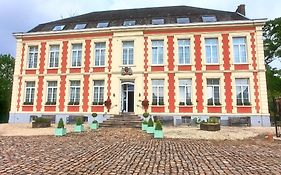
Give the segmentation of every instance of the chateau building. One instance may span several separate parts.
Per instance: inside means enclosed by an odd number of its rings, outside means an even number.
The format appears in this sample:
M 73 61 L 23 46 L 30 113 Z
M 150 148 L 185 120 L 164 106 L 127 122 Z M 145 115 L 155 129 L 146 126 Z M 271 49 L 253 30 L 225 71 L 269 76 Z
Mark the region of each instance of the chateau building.
M 57 122 L 61 118 L 67 121 L 71 116 L 85 116 L 92 120 L 91 113 L 96 112 L 100 121 L 105 120 L 108 116 L 125 112 L 141 115 L 147 110 L 151 115 L 179 120 L 184 116 L 198 117 L 203 119 L 212 116 L 218 116 L 223 121 L 227 121 L 229 117 L 249 117 L 253 126 L 270 126 L 268 108 L 262 34 L 262 28 L 267 19 L 248 19 L 245 15 L 245 5 L 240 5 L 235 12 L 222 11 L 184 6 L 132 9 L 95 12 L 41 24 L 26 33 L 15 33 L 17 47 L 12 100 L 9 123 L 29 122 L 33 116 L 53 116 Z

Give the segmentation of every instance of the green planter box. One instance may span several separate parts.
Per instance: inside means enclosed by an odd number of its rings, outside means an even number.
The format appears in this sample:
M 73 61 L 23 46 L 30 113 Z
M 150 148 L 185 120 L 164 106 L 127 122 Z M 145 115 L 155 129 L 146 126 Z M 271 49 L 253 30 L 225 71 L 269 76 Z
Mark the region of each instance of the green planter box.
M 62 136 L 66 135 L 66 128 L 55 128 L 55 136 Z
M 152 134 L 154 133 L 154 127 L 153 126 L 151 127 L 148 126 L 147 129 L 147 133 Z
M 146 124 L 142 124 L 142 130 L 145 131 L 147 130 L 148 125 Z
M 92 123 L 91 125 L 90 123 L 90 128 L 93 130 L 97 130 L 99 126 L 98 123 Z
M 164 138 L 164 135 L 163 130 L 155 130 L 154 133 L 154 138 L 162 138 L 160 139 Z
M 82 125 L 75 125 L 74 128 L 74 132 L 78 132 L 79 133 L 84 131 L 84 126 Z

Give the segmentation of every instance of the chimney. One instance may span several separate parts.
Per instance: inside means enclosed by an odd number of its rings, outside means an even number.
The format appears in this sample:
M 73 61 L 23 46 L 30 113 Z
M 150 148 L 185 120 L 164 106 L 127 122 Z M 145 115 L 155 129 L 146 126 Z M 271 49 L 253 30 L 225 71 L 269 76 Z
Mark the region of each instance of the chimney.
M 236 12 L 242 15 L 246 16 L 245 8 L 245 4 L 242 4 L 238 6 L 236 10 Z

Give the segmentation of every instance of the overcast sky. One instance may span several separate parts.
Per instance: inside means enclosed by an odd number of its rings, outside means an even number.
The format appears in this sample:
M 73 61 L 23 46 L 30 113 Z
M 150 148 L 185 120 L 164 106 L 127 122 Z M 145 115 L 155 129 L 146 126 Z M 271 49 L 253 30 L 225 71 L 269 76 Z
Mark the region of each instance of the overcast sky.
M 10 54 L 15 56 L 15 40 L 12 33 L 17 32 L 26 32 L 39 24 L 63 18 L 95 11 L 122 9 L 134 8 L 151 7 L 166 6 L 183 5 L 230 11 L 235 11 L 239 4 L 246 4 L 246 16 L 250 18 L 264 18 L 273 19 L 281 16 L 281 1 L 277 0 L 203 0 L 0 0 L 0 54 Z

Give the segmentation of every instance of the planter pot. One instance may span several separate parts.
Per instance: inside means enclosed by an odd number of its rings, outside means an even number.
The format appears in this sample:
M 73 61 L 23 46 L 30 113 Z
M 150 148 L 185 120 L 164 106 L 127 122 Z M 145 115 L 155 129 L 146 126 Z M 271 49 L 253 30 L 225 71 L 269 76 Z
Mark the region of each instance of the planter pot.
M 51 122 L 50 121 L 48 122 L 39 122 L 41 123 L 37 122 L 32 122 L 32 128 L 43 128 L 50 127 L 51 126 Z
M 200 126 L 200 130 L 211 131 L 219 131 L 220 129 L 220 124 L 218 123 L 219 124 L 209 123 L 201 123 Z
M 145 131 L 147 130 L 148 125 L 146 124 L 142 124 L 142 130 Z
M 91 129 L 93 130 L 97 130 L 99 126 L 98 123 L 92 123 L 90 126 Z
M 75 125 L 74 128 L 74 132 L 79 132 L 77 133 L 82 132 L 84 131 L 84 126 L 82 125 Z
M 55 136 L 62 136 L 66 135 L 66 128 L 55 128 Z
M 147 129 L 147 133 L 152 134 L 154 133 L 154 126 L 150 127 L 148 125 Z
M 155 130 L 154 133 L 154 138 L 162 138 L 160 139 L 164 138 L 164 135 L 163 130 Z

